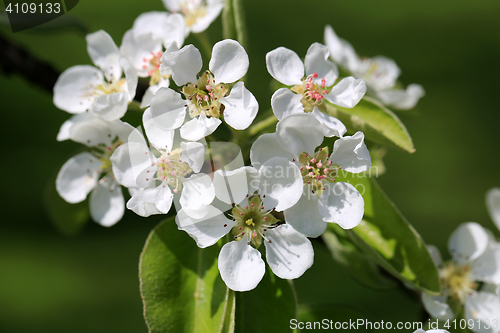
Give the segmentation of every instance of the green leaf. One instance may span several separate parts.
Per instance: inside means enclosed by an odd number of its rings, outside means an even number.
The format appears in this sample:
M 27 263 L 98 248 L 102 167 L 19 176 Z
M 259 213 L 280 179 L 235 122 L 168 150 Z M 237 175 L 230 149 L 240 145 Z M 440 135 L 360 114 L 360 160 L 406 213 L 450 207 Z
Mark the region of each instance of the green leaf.
M 76 204 L 70 204 L 60 197 L 55 188 L 55 181 L 56 177 L 55 175 L 49 179 L 45 186 L 44 193 L 45 209 L 46 207 L 47 214 L 50 220 L 56 229 L 62 233 L 69 236 L 74 236 L 80 233 L 87 224 L 90 218 L 89 205 L 87 200 Z
M 326 113 L 327 113 L 337 118 L 344 123 L 348 130 L 353 133 L 357 131 L 363 131 L 367 139 L 376 143 L 393 147 L 412 153 L 415 151 L 412 140 L 406 128 L 396 115 L 377 101 L 369 97 L 365 97 L 353 108 L 346 108 L 335 106 L 326 102 Z
M 140 258 L 140 279 L 144 310 L 147 325 L 151 333 L 164 332 L 194 332 L 198 333 L 229 332 L 234 332 L 234 293 L 228 289 L 220 277 L 217 264 L 217 259 L 220 248 L 220 243 L 205 249 L 198 248 L 193 240 L 184 231 L 179 231 L 173 217 L 163 221 L 150 233 Z
M 396 287 L 397 284 L 383 276 L 375 263 L 366 257 L 366 255 L 357 247 L 351 241 L 345 231 L 335 224 L 331 224 L 330 229 L 336 229 L 335 233 L 328 230 L 321 236 L 330 251 L 335 261 L 341 264 L 352 277 L 362 284 L 373 289 L 384 290 Z
M 341 170 L 337 180 L 346 181 L 354 185 L 363 196 L 365 204 L 365 210 L 363 221 L 355 228 L 346 231 L 356 246 L 366 253 L 374 261 L 396 277 L 418 289 L 434 294 L 439 293 L 440 289 L 438 271 L 421 237 L 417 232 L 406 220 L 382 190 L 374 179 L 368 178 L 365 173 L 355 175 Z
M 241 333 L 268 332 L 274 332 L 278 333 L 285 332 L 290 332 L 290 320 L 296 318 L 296 298 L 291 281 L 281 279 L 275 276 L 268 267 L 263 279 L 255 289 L 247 292 L 237 293 L 236 298 L 236 332 Z

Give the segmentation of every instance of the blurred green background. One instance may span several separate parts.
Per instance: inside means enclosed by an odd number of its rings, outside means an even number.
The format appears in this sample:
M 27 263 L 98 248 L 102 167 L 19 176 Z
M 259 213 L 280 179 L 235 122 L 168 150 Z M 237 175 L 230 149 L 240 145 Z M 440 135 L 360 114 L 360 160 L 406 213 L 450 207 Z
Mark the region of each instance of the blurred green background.
M 484 204 L 484 195 L 489 188 L 500 185 L 499 170 L 500 110 L 498 106 L 500 67 L 500 2 L 496 0 L 415 1 L 383 0 L 374 1 L 362 0 L 272 1 L 255 0 L 244 2 L 248 27 L 250 66 L 247 85 L 257 98 L 263 111 L 270 107 L 270 78 L 265 67 L 265 53 L 279 46 L 289 47 L 303 57 L 312 42 L 322 42 L 324 25 L 331 24 L 339 36 L 351 42 L 359 54 L 367 56 L 384 55 L 394 59 L 402 70 L 402 83 L 422 83 L 427 94 L 413 111 L 396 112 L 408 129 L 415 143 L 416 153 L 410 154 L 390 149 L 385 159 L 387 173 L 380 178 L 381 186 L 428 243 L 437 245 L 447 258 L 446 244 L 449 235 L 460 222 L 476 221 L 494 230 Z M 60 165 L 81 149 L 77 143 L 55 141 L 59 126 L 70 116 L 52 105 L 52 96 L 19 76 L 0 73 L 1 117 L 3 125 L 1 145 L 2 159 L 0 166 L 2 181 L 0 248 L 0 332 L 146 332 L 139 290 L 137 266 L 141 249 L 150 230 L 162 219 L 158 216 L 145 219 L 127 211 L 123 221 L 108 230 L 90 221 L 79 236 L 69 237 L 57 232 L 46 212 L 47 184 L 51 185 Z M 332 304 L 331 319 L 342 309 L 355 309 L 359 316 L 386 321 L 427 320 L 417 296 L 401 288 L 389 291 L 374 291 L 361 286 L 331 260 L 323 245 L 316 243 L 316 264 L 295 283 L 299 301 L 308 304 Z M 6 26 L 0 29 L 3 37 L 31 52 L 33 56 L 50 63 L 59 71 L 78 64 L 90 64 L 83 33 L 78 29 L 55 29 L 58 22 L 14 34 Z M 165 9 L 160 1 L 137 1 L 83 0 L 68 14 L 82 22 L 90 31 L 105 30 L 120 44 L 122 36 L 141 12 Z M 207 32 L 213 43 L 222 38 L 220 17 Z M 185 43 L 198 43 L 197 39 L 191 35 Z

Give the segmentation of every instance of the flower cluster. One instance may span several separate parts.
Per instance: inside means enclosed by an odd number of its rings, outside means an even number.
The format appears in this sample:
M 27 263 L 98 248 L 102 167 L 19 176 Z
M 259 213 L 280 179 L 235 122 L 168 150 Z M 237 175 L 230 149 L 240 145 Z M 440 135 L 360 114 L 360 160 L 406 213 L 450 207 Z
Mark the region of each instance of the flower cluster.
M 62 166 L 55 184 L 60 195 L 70 203 L 82 202 L 90 193 L 90 208 L 93 220 L 108 227 L 120 220 L 126 208 L 143 217 L 169 213 L 174 205 L 178 228 L 188 233 L 201 249 L 223 242 L 218 259 L 220 275 L 228 287 L 237 291 L 254 290 L 265 274 L 265 260 L 276 276 L 285 279 L 296 279 L 314 264 L 314 250 L 310 240 L 323 234 L 329 224 L 334 223 L 345 229 L 353 229 L 363 220 L 365 200 L 355 187 L 338 174 L 342 172 L 361 175 L 371 168 L 371 159 L 364 133 L 355 128 L 348 128 L 332 114 L 331 109 L 354 109 L 368 92 L 386 104 L 404 109 L 412 107 L 424 91 L 411 85 L 406 92 L 395 89 L 399 68 L 386 58 L 359 59 L 347 42 L 338 39 L 329 26 L 325 33 L 326 45 L 313 42 L 303 60 L 292 50 L 280 47 L 266 54 L 266 65 L 270 76 L 286 87 L 279 88 L 271 95 L 272 121 L 264 128 L 254 123 L 260 104 L 243 82 L 251 64 L 246 50 L 237 40 L 225 39 L 214 44 L 208 66 L 204 67 L 200 51 L 193 45 L 183 45 L 188 34 L 203 32 L 221 12 L 224 3 L 218 0 L 163 0 L 168 12 L 152 12 L 141 14 L 123 37 L 121 46 L 117 47 L 109 35 L 102 30 L 87 36 L 88 52 L 95 66 L 74 66 L 60 76 L 54 88 L 54 105 L 74 115 L 63 124 L 57 138 L 63 140 L 69 139 L 87 146 L 89 151 L 78 154 Z M 464 302 L 475 287 L 465 278 L 463 290 L 448 282 L 446 297 L 458 294 L 457 299 Z M 142 113 L 142 123 L 137 127 L 121 121 L 130 107 Z M 217 149 L 218 143 L 232 139 L 243 149 L 234 153 L 225 148 Z M 447 281 L 459 270 L 452 266 L 443 269 L 443 281 Z M 130 199 L 125 203 L 122 187 L 128 188 Z M 137 85 L 145 89 L 143 96 L 136 96 Z M 352 76 L 341 76 L 337 64 Z M 433 296 L 424 296 L 426 303 L 435 302 Z

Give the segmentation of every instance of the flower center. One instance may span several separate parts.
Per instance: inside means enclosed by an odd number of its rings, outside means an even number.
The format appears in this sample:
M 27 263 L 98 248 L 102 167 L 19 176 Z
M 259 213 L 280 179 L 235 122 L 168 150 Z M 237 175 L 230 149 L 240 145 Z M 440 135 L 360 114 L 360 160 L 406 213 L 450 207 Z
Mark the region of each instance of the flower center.
M 97 96 L 113 94 L 114 93 L 121 92 L 125 92 L 126 90 L 126 79 L 124 78 L 119 80 L 109 82 L 105 82 L 95 87 L 94 90 L 93 94 Z
M 321 78 L 321 84 L 315 83 L 314 79 L 318 78 L 318 73 L 313 73 L 313 74 L 304 79 L 303 80 L 301 85 L 297 85 L 291 88 L 291 90 L 303 96 L 301 101 L 303 105 L 306 112 L 312 112 L 315 106 L 319 106 L 323 103 L 324 97 L 329 92 L 326 88 L 326 82 L 325 78 Z
M 256 249 L 262 244 L 262 239 L 266 240 L 264 233 L 267 229 L 273 228 L 277 226 L 279 221 L 271 214 L 272 210 L 266 211 L 264 208 L 260 195 L 255 195 L 246 199 L 247 202 L 245 207 L 239 205 L 235 205 L 232 210 L 230 215 L 237 224 L 232 230 L 235 240 L 239 241 L 243 239 L 247 236 L 246 240 L 248 244 L 252 244 Z
M 182 88 L 182 92 L 188 101 L 189 111 L 190 118 L 198 117 L 203 110 L 205 112 L 207 117 L 214 117 L 219 118 L 225 107 L 220 102 L 220 98 L 227 96 L 230 85 L 226 84 L 215 84 L 215 80 L 212 73 L 205 71 L 203 75 L 198 78 L 197 84 L 193 84 L 191 83 L 186 85 Z
M 335 182 L 335 178 L 337 175 L 339 167 L 332 165 L 334 163 L 328 160 L 329 156 L 328 147 L 319 148 L 317 152 L 312 156 L 306 153 L 301 154 L 298 161 L 304 184 L 311 191 L 319 196 L 325 189 L 325 182 Z
M 459 265 L 452 262 L 448 262 L 440 272 L 440 279 L 444 290 L 447 292 L 450 297 L 460 300 L 463 304 L 465 300 L 465 296 L 474 292 L 477 285 L 474 281 L 472 276 L 470 267 L 467 265 Z
M 143 60 L 143 66 L 142 66 L 144 70 L 148 70 L 148 71 L 147 75 L 151 77 L 150 82 L 150 86 L 154 85 L 158 83 L 159 83 L 162 78 L 166 79 L 169 78 L 169 74 L 168 76 L 164 76 L 160 74 L 160 70 L 159 70 L 161 63 L 161 58 L 163 54 L 163 52 L 159 51 L 155 53 L 151 51 L 151 57 L 149 58 L 144 57 Z
M 151 165 L 157 167 L 156 174 L 156 179 L 167 184 L 172 188 L 174 193 L 177 193 L 181 190 L 182 186 L 181 178 L 186 177 L 192 170 L 187 162 L 182 162 L 180 158 L 181 154 L 181 149 L 176 149 L 170 152 L 165 149 L 161 149 L 153 145 L 154 148 L 161 154 L 155 163 Z M 165 187 L 165 184 L 162 185 Z M 149 169 L 147 172 L 149 173 Z
M 92 147 L 90 152 L 102 163 L 98 172 L 99 174 L 99 183 L 101 184 L 110 180 L 110 181 L 114 182 L 115 180 L 114 175 L 112 169 L 112 164 L 110 158 L 118 146 L 122 145 L 124 143 L 118 138 L 120 137 L 116 137 L 109 146 L 105 144 L 101 143 L 96 146 Z M 114 187 L 109 188 L 112 190 Z
M 199 0 L 188 0 L 179 5 L 181 13 L 184 17 L 186 26 L 189 27 L 193 26 L 197 20 L 205 16 L 206 14 L 206 6 L 204 2 Z

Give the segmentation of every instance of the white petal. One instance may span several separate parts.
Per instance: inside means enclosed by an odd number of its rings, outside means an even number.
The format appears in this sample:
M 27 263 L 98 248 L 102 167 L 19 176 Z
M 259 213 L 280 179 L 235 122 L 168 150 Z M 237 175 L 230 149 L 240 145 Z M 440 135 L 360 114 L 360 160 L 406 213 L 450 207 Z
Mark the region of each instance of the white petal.
M 255 118 L 257 114 L 259 106 L 257 101 L 252 93 L 247 89 L 245 87 L 243 82 L 238 82 L 232 88 L 229 96 L 221 99 L 221 103 L 225 106 L 224 113 L 224 119 L 228 125 L 237 130 L 243 130 L 249 127 Z
M 427 249 L 433 260 L 433 261 L 438 269 L 442 264 L 443 262 L 441 254 L 439 250 L 436 246 L 432 245 L 426 245 Z
M 166 214 L 168 213 L 172 205 L 173 197 L 173 195 L 171 189 L 165 184 L 164 184 L 157 187 L 157 193 L 155 197 L 154 198 L 154 203 L 156 207 L 161 213 Z
M 145 189 L 138 189 L 131 194 L 131 198 L 127 203 L 127 208 L 133 211 L 140 216 L 145 217 L 157 214 L 162 214 L 162 212 L 158 209 L 154 203 L 159 193 L 160 189 L 156 188 L 147 188 Z
M 280 47 L 266 54 L 266 64 L 268 71 L 274 79 L 286 85 L 296 85 L 301 84 L 304 73 L 304 66 L 299 56 L 293 51 L 283 47 Z
M 78 114 L 71 116 L 71 118 L 64 122 L 59 131 L 57 135 L 57 141 L 64 141 L 70 139 L 70 130 L 72 126 L 76 123 L 78 123 L 86 119 L 91 113 L 85 112 L 87 113 L 84 113 Z
M 212 3 L 209 2 L 206 8 L 206 12 L 204 16 L 198 18 L 193 24 L 190 28 L 193 33 L 199 33 L 207 29 L 212 22 L 218 17 L 223 8 L 223 1 L 211 1 Z
M 213 117 L 207 118 L 204 111 L 202 111 L 199 117 L 191 120 L 186 123 L 181 127 L 180 132 L 182 138 L 191 141 L 197 141 L 213 133 L 221 123 L 220 119 Z
M 169 49 L 173 42 L 179 47 L 184 44 L 185 34 L 185 26 L 184 19 L 181 14 L 170 14 L 163 23 L 163 27 L 165 32 L 163 36 L 163 43 L 166 49 Z
M 85 118 L 78 122 L 74 123 L 69 130 L 69 138 L 74 141 L 81 143 L 90 147 L 96 146 L 103 144 L 109 146 L 111 145 L 111 141 L 115 138 L 109 122 L 107 122 L 99 117 L 89 112 Z
M 163 87 L 169 87 L 169 81 L 168 79 L 164 79 L 162 78 L 158 84 L 150 86 L 148 88 L 143 96 L 141 103 L 140 108 L 145 108 L 149 106 L 151 102 L 152 99 L 158 90 Z
M 494 323 L 500 323 L 500 297 L 494 294 L 483 292 L 478 292 L 466 297 L 464 306 L 465 310 L 465 319 L 468 320 L 472 319 L 474 322 L 474 327 L 473 332 L 481 333 L 500 332 L 500 327 Z M 489 326 L 489 329 L 484 328 Z
M 342 137 L 347 131 L 346 127 L 341 121 L 336 118 L 326 114 L 322 112 L 315 106 L 312 113 L 315 117 L 321 124 L 323 129 L 323 133 L 325 137 L 331 137 L 335 136 L 338 137 Z
M 69 159 L 61 168 L 56 179 L 56 189 L 60 196 L 69 203 L 77 203 L 83 201 L 91 190 L 96 186 L 98 177 L 98 172 L 102 163 L 96 158 L 88 152 L 83 152 Z
M 293 93 L 290 89 L 286 88 L 280 88 L 273 94 L 271 100 L 271 104 L 273 112 L 278 120 L 281 120 L 287 116 L 293 114 L 300 114 L 304 113 L 304 108 L 301 101 L 303 96 Z
M 252 145 L 250 152 L 250 159 L 253 166 L 258 168 L 265 162 L 270 159 L 277 156 L 286 158 L 293 161 L 294 155 L 289 152 L 281 147 L 278 142 L 277 138 L 276 133 L 267 133 L 260 136 Z
M 173 79 L 177 86 L 181 86 L 189 82 L 196 83 L 197 79 L 196 75 L 199 73 L 202 67 L 202 58 L 198 49 L 192 45 L 188 45 L 177 51 L 167 53 L 165 52 L 161 60 L 162 65 L 168 66 L 171 70 Z
M 353 173 L 359 173 L 368 170 L 371 166 L 371 158 L 368 150 L 364 142 L 364 135 L 362 132 L 358 132 L 351 136 L 342 137 L 335 141 L 333 150 L 330 156 L 329 160 L 340 166 L 346 171 Z
M 182 180 L 183 187 L 180 199 L 180 203 L 185 213 L 194 218 L 203 218 L 208 212 L 208 205 L 212 202 L 215 197 L 215 190 L 211 178 L 205 174 L 195 174 Z
M 450 306 L 446 303 L 447 297 L 445 296 L 438 296 L 430 295 L 422 291 L 421 297 L 424 307 L 429 314 L 434 318 L 442 320 L 454 319 L 454 314 Z
M 162 0 L 163 3 L 166 9 L 171 12 L 177 12 L 181 10 L 181 9 L 180 5 L 184 3 L 184 0 Z
M 58 108 L 71 113 L 82 113 L 91 108 L 92 105 L 95 99 L 94 91 L 95 87 L 105 82 L 101 71 L 94 67 L 85 65 L 71 67 L 64 71 L 58 78 L 54 87 L 54 95 L 53 102 Z
M 198 142 L 181 142 L 181 161 L 188 163 L 195 173 L 199 173 L 204 163 L 205 155 L 205 149 L 204 145 Z
M 232 241 L 224 245 L 220 252 L 218 260 L 218 266 L 222 279 L 230 289 L 237 291 L 246 291 L 254 289 L 263 278 L 265 271 L 265 265 L 263 260 L 262 260 L 260 252 L 252 247 L 244 240 L 238 241 Z
M 418 103 L 419 99 L 425 95 L 425 92 L 422 86 L 417 84 L 410 84 L 406 90 L 401 89 L 378 91 L 377 95 L 384 104 L 393 108 L 403 110 L 407 110 L 411 109 Z
M 453 232 L 448 241 L 448 248 L 453 257 L 456 262 L 461 263 L 469 262 L 474 260 L 484 253 L 488 245 L 488 235 L 482 226 L 475 222 L 463 223 Z
M 303 180 L 299 169 L 294 163 L 283 157 L 274 157 L 263 163 L 259 170 L 259 176 L 260 180 L 259 185 L 261 197 L 263 197 L 264 206 L 268 209 L 275 207 L 276 211 L 282 211 L 291 207 L 297 203 L 302 195 L 303 185 Z
M 487 192 L 486 197 L 486 205 L 490 216 L 493 221 L 499 230 L 500 230 L 500 188 L 492 188 Z
M 328 24 L 325 28 L 324 39 L 325 37 L 325 43 L 330 51 L 330 55 L 334 61 L 343 67 L 352 72 L 358 71 L 359 63 L 359 59 L 354 49 L 351 44 L 344 40 L 339 38 L 335 33 L 331 27 Z
M 109 227 L 120 221 L 124 214 L 125 203 L 120 185 L 111 185 L 109 181 L 104 184 L 97 185 L 92 192 L 90 198 L 90 213 L 93 220 L 103 226 Z
M 159 148 L 167 148 L 170 150 L 172 150 L 175 130 L 165 130 L 157 125 L 158 124 L 152 116 L 150 107 L 144 111 L 143 115 L 143 119 L 144 129 L 150 143 L 154 145 Z
M 301 114 L 293 114 L 284 118 L 277 124 L 276 131 L 277 139 L 282 148 L 298 156 L 303 153 L 313 154 L 315 150 L 323 141 L 324 137 L 321 123 L 312 115 L 303 113 Z
M 132 101 L 135 96 L 138 82 L 138 78 L 137 73 L 134 67 L 130 62 L 129 60 L 123 57 L 121 57 L 119 62 L 122 67 L 125 74 L 127 90 L 128 94 L 128 101 Z
M 365 58 L 360 61 L 358 77 L 360 75 L 365 80 L 367 85 L 375 91 L 379 91 L 391 89 L 394 87 L 401 72 L 394 60 L 383 56 L 377 56 L 370 58 Z
M 151 52 L 155 54 L 162 51 L 162 47 L 161 42 L 157 41 L 152 38 L 152 34 L 145 34 L 140 38 L 136 38 L 132 29 L 126 32 L 123 37 L 122 43 L 120 47 L 120 53 L 129 60 L 137 71 L 138 76 L 143 77 L 148 77 L 148 69 L 143 68 L 146 64 L 145 59 L 151 59 Z
M 181 95 L 169 88 L 163 87 L 158 90 L 151 101 L 151 114 L 157 125 L 165 130 L 172 130 L 181 126 L 186 116 L 186 101 L 182 99 Z
M 335 183 L 329 183 L 325 184 L 325 189 L 321 195 L 318 206 L 321 215 L 324 221 L 329 222 L 337 223 L 344 229 L 350 229 L 355 227 L 361 222 L 364 212 L 364 202 L 363 198 L 353 185 L 343 182 L 337 182 Z
M 292 226 L 297 231 L 309 237 L 318 237 L 326 230 L 327 224 L 319 213 L 318 206 L 319 197 L 311 192 L 308 192 L 303 194 L 297 204 L 284 211 L 286 222 Z
M 108 121 L 119 119 L 125 115 L 129 102 L 128 97 L 124 93 L 119 92 L 107 95 L 102 95 L 96 98 L 92 107 L 92 109 L 94 112 L 105 120 Z
M 300 277 L 307 269 L 311 267 L 314 261 L 314 251 L 310 241 L 302 234 L 298 232 L 290 225 L 285 224 L 273 229 L 269 229 L 264 233 L 269 241 L 264 242 L 266 250 L 266 259 L 273 272 L 279 277 L 285 279 L 294 279 Z
M 116 137 L 120 138 L 122 142 L 127 142 L 132 133 L 133 132 L 137 132 L 137 130 L 129 124 L 120 120 L 116 120 L 108 123 L 112 133 L 112 139 L 115 139 Z
M 489 239 L 488 246 L 483 254 L 473 261 L 471 263 L 472 272 L 474 277 L 474 280 L 479 281 L 500 285 L 500 244 L 493 239 Z
M 251 167 L 242 167 L 233 171 L 217 170 L 214 174 L 213 181 L 216 197 L 220 200 L 228 204 L 232 204 L 233 203 L 238 204 L 245 200 L 247 195 L 252 193 L 256 186 L 251 186 L 252 180 L 256 179 L 257 174 L 255 169 Z
M 305 67 L 306 76 L 313 75 L 311 74 L 317 73 L 318 77 L 314 79 L 314 82 L 321 84 L 321 79 L 324 78 L 326 82 L 326 87 L 333 85 L 336 80 L 338 76 L 338 69 L 336 65 L 332 62 L 328 60 L 329 56 L 329 51 L 327 47 L 321 44 L 317 43 L 313 43 L 309 48 L 306 55 L 304 63 Z
M 185 230 L 196 242 L 198 247 L 205 248 L 214 244 L 222 237 L 231 231 L 232 227 L 236 225 L 237 223 L 225 217 L 222 212 L 213 206 L 209 206 L 208 212 L 206 216 L 200 219 L 193 218 L 186 214 L 182 209 L 177 213 L 176 220 L 179 230 Z
M 103 71 L 108 81 L 113 81 L 121 78 L 122 72 L 119 62 L 120 57 L 120 53 L 118 48 L 109 34 L 102 30 L 86 35 L 87 46 L 87 50 L 94 64 Z
M 231 83 L 237 81 L 245 75 L 248 69 L 249 63 L 248 55 L 243 47 L 236 41 L 230 39 L 226 39 L 215 44 L 213 48 L 212 55 L 209 65 L 209 69 L 214 75 L 216 83 Z
M 161 42 L 165 36 L 166 33 L 165 28 L 165 22 L 169 14 L 165 12 L 153 11 L 140 14 L 135 20 L 133 26 L 132 30 L 134 35 L 134 38 L 138 41 L 144 40 L 146 38 L 152 39 L 156 42 Z
M 366 85 L 364 81 L 360 79 L 356 79 L 353 77 L 346 77 L 332 87 L 332 90 L 324 97 L 331 103 L 342 107 L 351 108 L 357 105 L 366 92 Z
M 112 164 L 113 172 L 118 183 L 126 187 L 138 187 L 138 179 L 142 172 L 149 167 L 151 167 L 153 154 L 149 151 L 148 147 L 144 144 L 136 142 L 128 142 L 118 147 L 114 152 L 110 158 Z

